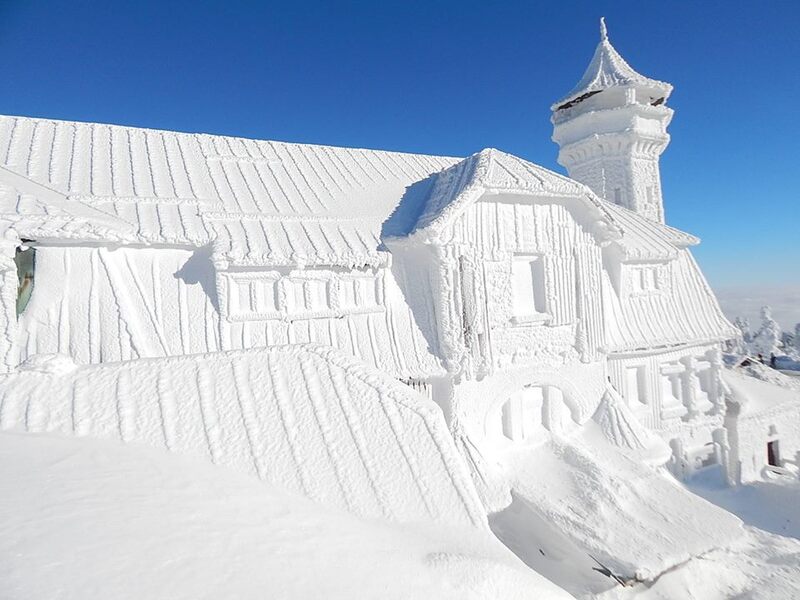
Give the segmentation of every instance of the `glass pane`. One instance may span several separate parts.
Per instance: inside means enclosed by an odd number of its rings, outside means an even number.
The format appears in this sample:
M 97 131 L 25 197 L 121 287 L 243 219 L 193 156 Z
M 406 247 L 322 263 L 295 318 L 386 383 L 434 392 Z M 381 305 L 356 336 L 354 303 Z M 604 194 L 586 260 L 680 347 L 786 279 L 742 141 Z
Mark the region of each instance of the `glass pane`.
M 33 290 L 34 282 L 35 252 L 33 248 L 29 248 L 25 250 L 17 249 L 15 256 L 15 262 L 17 267 L 18 281 L 18 290 L 16 308 L 17 317 L 23 313 L 29 302 Z

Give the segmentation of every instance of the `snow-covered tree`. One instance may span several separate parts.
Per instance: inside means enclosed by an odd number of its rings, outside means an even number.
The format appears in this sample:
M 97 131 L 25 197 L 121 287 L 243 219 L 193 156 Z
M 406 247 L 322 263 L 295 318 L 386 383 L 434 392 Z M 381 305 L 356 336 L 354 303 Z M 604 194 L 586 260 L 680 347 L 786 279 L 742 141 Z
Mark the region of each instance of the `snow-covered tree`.
M 764 306 L 761 310 L 762 323 L 759 329 L 753 336 L 749 345 L 751 353 L 756 354 L 761 354 L 765 359 L 769 359 L 770 355 L 779 352 L 779 346 L 781 339 L 781 329 L 779 324 L 772 318 L 770 306 Z
M 728 341 L 727 346 L 727 351 L 731 353 L 741 355 L 747 352 L 748 345 L 751 340 L 750 324 L 746 318 L 736 317 L 733 323 L 740 333 L 736 338 Z
M 797 323 L 794 328 L 793 345 L 794 350 L 797 356 L 800 357 L 800 323 Z

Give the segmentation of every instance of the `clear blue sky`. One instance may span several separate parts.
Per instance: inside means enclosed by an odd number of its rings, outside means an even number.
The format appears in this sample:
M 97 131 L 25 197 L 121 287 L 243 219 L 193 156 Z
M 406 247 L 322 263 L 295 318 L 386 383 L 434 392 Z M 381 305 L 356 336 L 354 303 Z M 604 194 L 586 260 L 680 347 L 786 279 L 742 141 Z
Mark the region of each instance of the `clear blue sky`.
M 262 2 L 30 0 L 0 3 L 0 70 L 3 74 L 0 112 L 275 139 L 464 156 L 491 145 L 559 171 L 549 120 L 549 105 L 573 86 L 589 61 L 598 38 L 598 17 L 606 15 L 612 42 L 637 71 L 674 83 L 672 141 L 661 161 L 668 222 L 704 238 L 696 254 L 713 285 L 800 283 L 800 216 L 797 178 L 800 174 L 800 1 L 576 2 L 368 1 L 360 2 Z

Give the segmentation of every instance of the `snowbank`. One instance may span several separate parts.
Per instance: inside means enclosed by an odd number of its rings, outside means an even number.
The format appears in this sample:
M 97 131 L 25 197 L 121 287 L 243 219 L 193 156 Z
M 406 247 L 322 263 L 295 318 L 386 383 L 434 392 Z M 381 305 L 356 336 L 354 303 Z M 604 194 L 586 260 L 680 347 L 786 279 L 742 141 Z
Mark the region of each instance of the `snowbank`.
M 493 529 L 522 559 L 566 589 L 575 592 L 588 584 L 593 591 L 602 591 L 592 571 L 593 567 L 606 568 L 622 580 L 651 581 L 665 571 L 715 548 L 731 545 L 741 534 L 741 523 L 737 518 L 687 491 L 665 472 L 645 466 L 606 441 L 598 426 L 588 423 L 585 431 L 571 438 L 554 438 L 539 447 L 509 452 L 500 459 L 511 485 L 514 502 L 505 512 L 490 517 Z M 525 539 L 520 538 L 516 529 L 527 530 Z M 606 588 L 615 584 L 609 578 Z
M 489 534 L 472 528 L 443 530 L 431 525 L 418 528 L 362 520 L 337 509 L 323 507 L 250 478 L 200 461 L 130 444 L 7 432 L 0 435 L 0 595 L 5 600 L 137 600 L 145 598 L 243 600 L 271 598 L 492 600 L 497 598 L 558 600 L 569 597 L 523 565 Z
M 246 473 L 329 506 L 342 508 L 361 516 L 408 522 L 429 522 L 486 527 L 486 516 L 438 408 L 405 386 L 327 347 L 294 346 L 246 351 L 101 364 L 64 369 L 64 358 L 52 356 L 53 369 L 47 367 L 48 360 L 38 359 L 16 373 L 0 377 L 0 429 L 20 429 L 32 432 L 53 432 L 140 442 L 180 453 L 199 456 Z

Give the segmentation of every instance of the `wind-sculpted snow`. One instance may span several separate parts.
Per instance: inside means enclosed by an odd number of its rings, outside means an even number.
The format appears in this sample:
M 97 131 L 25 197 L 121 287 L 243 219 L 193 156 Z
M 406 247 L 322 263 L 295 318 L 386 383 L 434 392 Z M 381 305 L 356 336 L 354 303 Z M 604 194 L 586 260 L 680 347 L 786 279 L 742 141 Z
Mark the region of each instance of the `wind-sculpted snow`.
M 599 429 L 587 426 L 582 434 L 573 438 L 553 439 L 537 448 L 498 457 L 509 478 L 515 504 L 509 511 L 492 517 L 495 530 L 502 539 L 516 535 L 514 528 L 531 529 L 530 536 L 516 551 L 525 562 L 544 560 L 537 557 L 540 548 L 552 560 L 564 560 L 564 548 L 572 548 L 576 573 L 580 571 L 578 560 L 589 564 L 596 560 L 620 578 L 647 581 L 693 557 L 731 544 L 742 534 L 741 523 L 736 517 L 691 494 L 666 473 L 642 465 L 605 441 Z M 563 586 L 569 583 L 555 578 L 555 582 Z
M 0 380 L 0 428 L 39 432 L 53 432 L 144 443 L 179 453 L 203 456 L 215 464 L 227 466 L 328 505 L 340 507 L 361 516 L 407 522 L 434 521 L 456 525 L 486 526 L 483 510 L 438 409 L 401 384 L 327 347 L 294 346 L 162 359 L 147 359 L 66 369 L 61 357 L 34 361 Z

